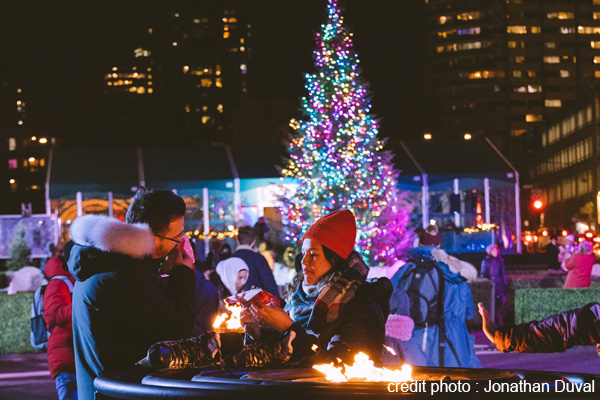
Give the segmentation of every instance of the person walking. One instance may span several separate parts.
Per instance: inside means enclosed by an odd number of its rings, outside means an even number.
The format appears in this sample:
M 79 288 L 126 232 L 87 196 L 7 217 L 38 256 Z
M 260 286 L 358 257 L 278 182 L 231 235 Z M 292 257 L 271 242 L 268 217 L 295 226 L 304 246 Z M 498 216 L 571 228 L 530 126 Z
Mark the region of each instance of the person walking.
M 45 273 L 49 280 L 43 298 L 44 318 L 47 329 L 51 333 L 47 345 L 48 364 L 51 376 L 55 381 L 59 400 L 77 400 L 77 389 L 75 359 L 73 343 L 72 316 L 72 290 L 75 280 L 71 275 L 66 267 L 63 249 L 56 245 L 54 255 L 45 262 Z M 71 249 L 72 242 L 68 242 L 65 248 L 69 253 Z M 65 278 L 71 285 L 64 281 Z M 67 259 L 70 254 L 66 254 Z
M 568 271 L 563 288 L 567 289 L 574 288 L 589 288 L 591 283 L 591 276 L 592 270 L 595 260 L 592 244 L 588 240 L 580 243 L 572 257 L 565 260 L 565 267 Z
M 481 277 L 489 279 L 493 282 L 495 295 L 495 319 L 496 323 L 503 324 L 504 308 L 506 301 L 507 280 L 506 275 L 504 260 L 499 254 L 499 247 L 495 244 L 487 246 L 486 250 L 487 254 L 481 265 Z

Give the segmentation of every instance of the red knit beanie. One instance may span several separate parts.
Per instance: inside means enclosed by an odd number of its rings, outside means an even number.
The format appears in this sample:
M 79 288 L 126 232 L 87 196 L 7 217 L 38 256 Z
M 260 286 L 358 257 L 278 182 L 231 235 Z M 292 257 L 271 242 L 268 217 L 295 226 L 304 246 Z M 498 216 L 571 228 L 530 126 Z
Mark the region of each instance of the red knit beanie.
M 350 255 L 354 248 L 357 230 L 355 218 L 353 213 L 347 209 L 332 212 L 320 218 L 311 225 L 301 239 L 309 239 L 317 241 L 345 259 Z

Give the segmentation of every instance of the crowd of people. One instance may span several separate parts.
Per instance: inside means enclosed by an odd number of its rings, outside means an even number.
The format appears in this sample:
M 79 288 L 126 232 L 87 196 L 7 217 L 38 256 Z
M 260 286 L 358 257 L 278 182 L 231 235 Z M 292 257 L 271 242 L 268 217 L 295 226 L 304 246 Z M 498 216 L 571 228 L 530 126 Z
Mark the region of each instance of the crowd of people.
M 70 228 L 70 241 L 61 249 L 57 248 L 45 264 L 45 277 L 64 276 L 75 285 L 72 292 L 63 280 L 51 279 L 44 298 L 45 320 L 51 333 L 48 345 L 49 366 L 60 399 L 94 399 L 94 378 L 102 374 L 134 367 L 156 343 L 165 342 L 180 350 L 172 354 L 172 365 L 194 367 L 217 362 L 230 367 L 292 366 L 334 362 L 351 363 L 355 354 L 362 351 L 377 363 L 439 366 L 480 367 L 474 348 L 474 340 L 465 323 L 476 314 L 469 283 L 479 275 L 474 266 L 449 255 L 441 249 L 440 232 L 432 225 L 422 232 L 406 255 L 407 263 L 390 278 L 369 279 L 369 267 L 355 248 L 357 228 L 354 214 L 348 210 L 330 212 L 313 223 L 302 237 L 301 254 L 290 247 L 283 252 L 284 263 L 276 262 L 266 239 L 269 228 L 264 218 L 254 226 L 240 226 L 234 248 L 227 243 L 212 247 L 207 257 L 200 257 L 184 231 L 185 201 L 170 191 L 140 188 L 133 199 L 124 222 L 109 217 L 89 215 L 76 218 Z M 534 325 L 502 328 L 507 282 L 504 262 L 496 245 L 490 245 L 481 266 L 480 275 L 491 280 L 495 286 L 496 312 L 494 318 L 479 304 L 486 334 L 503 351 L 552 351 L 563 349 L 558 343 L 541 350 L 539 344 L 526 345 L 528 329 L 548 336 Z M 203 341 L 188 338 L 215 337 L 211 325 L 218 314 L 228 312 L 223 299 L 234 297 L 244 306 L 241 316 L 244 327 L 254 327 L 240 348 L 212 348 Z M 569 249 L 571 255 L 563 260 L 568 276 L 564 287 L 589 287 L 589 272 L 593 259 L 585 242 Z M 557 330 L 561 322 L 583 317 L 598 328 L 598 304 L 553 319 Z M 259 287 L 278 300 L 276 304 L 244 301 L 245 292 Z M 565 337 L 565 345 L 600 342 L 597 331 L 583 340 Z M 576 331 L 571 336 L 581 338 L 583 333 Z M 426 300 L 424 309 L 417 301 Z

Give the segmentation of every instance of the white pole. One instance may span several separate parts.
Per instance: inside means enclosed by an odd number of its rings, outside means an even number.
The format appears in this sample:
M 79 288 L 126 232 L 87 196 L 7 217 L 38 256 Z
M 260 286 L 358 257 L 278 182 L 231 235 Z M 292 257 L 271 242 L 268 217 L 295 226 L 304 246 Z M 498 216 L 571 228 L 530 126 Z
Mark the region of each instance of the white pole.
M 427 173 L 423 173 L 422 176 L 422 220 L 423 228 L 426 229 L 429 224 L 429 194 L 428 177 Z
M 204 238 L 205 244 L 205 255 L 208 255 L 209 251 L 209 235 L 210 231 L 209 216 L 209 197 L 208 188 L 203 188 L 203 210 L 204 230 L 205 240 Z
M 82 193 L 78 191 L 77 193 L 76 191 L 76 197 L 77 213 L 77 217 L 82 216 Z
M 234 178 L 234 220 L 236 227 L 237 225 L 241 215 L 240 211 L 241 205 L 240 184 L 240 179 L 238 178 Z
M 516 221 L 515 220 L 516 227 L 516 237 L 517 253 L 522 254 L 521 223 L 520 200 L 519 173 L 515 170 L 515 211 L 516 217 L 515 215 Z
M 113 192 L 108 192 L 108 216 L 112 218 L 113 216 L 114 218 L 113 200 Z
M 490 215 L 490 193 L 489 180 L 488 178 L 484 178 L 484 188 L 485 208 L 485 223 L 489 225 L 491 220 Z
M 53 154 L 53 148 L 50 148 L 48 157 L 47 170 L 45 186 L 45 207 L 46 215 L 50 215 L 51 213 L 50 187 L 50 181 L 52 164 Z
M 455 212 L 454 217 L 454 222 L 456 227 L 459 227 L 460 225 L 460 210 L 459 208 L 459 212 Z M 459 185 L 459 181 L 458 179 L 454 179 L 454 194 L 460 196 Z

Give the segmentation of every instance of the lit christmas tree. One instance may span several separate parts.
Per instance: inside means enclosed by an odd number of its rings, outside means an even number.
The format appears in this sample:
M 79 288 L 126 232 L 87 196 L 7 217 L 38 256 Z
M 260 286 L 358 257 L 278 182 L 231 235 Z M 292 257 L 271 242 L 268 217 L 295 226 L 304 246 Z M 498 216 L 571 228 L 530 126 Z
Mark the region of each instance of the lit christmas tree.
M 16 271 L 28 265 L 29 261 L 29 256 L 32 254 L 25 238 L 25 229 L 22 223 L 19 222 L 14 229 L 9 258 L 6 262 L 6 266 L 8 270 Z
M 302 121 L 292 120 L 290 124 L 296 133 L 289 144 L 288 150 L 290 158 L 282 173 L 284 177 L 296 178 L 300 184 L 295 194 L 284 199 L 288 219 L 285 240 L 293 242 L 298 240 L 315 219 L 332 211 L 347 208 L 354 212 L 357 218 L 358 230 L 357 245 L 360 252 L 372 263 L 393 262 L 394 256 L 407 241 L 408 208 L 396 191 L 397 174 L 392 165 L 393 154 L 383 150 L 384 141 L 378 139 L 378 123 L 369 113 L 371 108 L 367 83 L 362 79 L 358 57 L 353 49 L 352 34 L 345 28 L 337 0 L 329 0 L 327 18 L 320 33 L 316 34 L 317 47 L 314 53 L 316 73 L 306 75 L 306 87 L 309 93 L 301 100 L 306 119 Z

